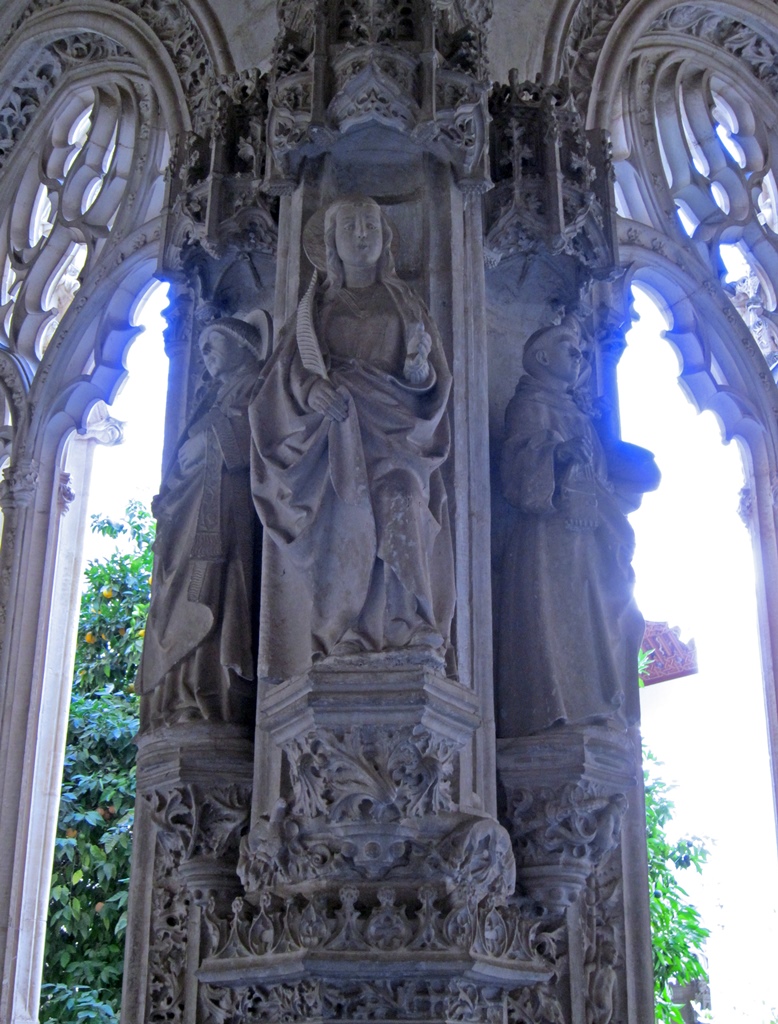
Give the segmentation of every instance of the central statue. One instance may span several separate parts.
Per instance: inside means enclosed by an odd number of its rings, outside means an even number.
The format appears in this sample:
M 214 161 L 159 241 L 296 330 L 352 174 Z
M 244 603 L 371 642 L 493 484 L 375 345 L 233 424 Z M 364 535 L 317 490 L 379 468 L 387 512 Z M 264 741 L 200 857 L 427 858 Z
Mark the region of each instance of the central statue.
M 419 296 L 397 276 L 392 253 L 393 232 L 376 201 L 359 196 L 340 199 L 312 217 L 303 234 L 306 252 L 316 270 L 294 318 L 285 326 L 250 411 L 253 440 L 252 485 L 256 506 L 269 538 L 262 592 L 274 596 L 262 605 L 259 675 L 279 679 L 297 675 L 321 657 L 414 648 L 446 653 L 454 604 L 454 571 L 446 493 L 440 470 L 449 453 L 450 436 L 446 406 L 452 381 L 437 329 Z

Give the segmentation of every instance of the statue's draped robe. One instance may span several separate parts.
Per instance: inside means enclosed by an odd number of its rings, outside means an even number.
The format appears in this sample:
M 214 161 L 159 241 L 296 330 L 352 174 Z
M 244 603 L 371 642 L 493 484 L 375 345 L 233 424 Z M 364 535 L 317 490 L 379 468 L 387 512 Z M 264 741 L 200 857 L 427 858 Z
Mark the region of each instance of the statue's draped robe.
M 256 649 L 256 602 L 254 596 L 259 569 L 261 528 L 252 505 L 249 477 L 250 444 L 247 408 L 258 381 L 246 368 L 212 391 L 194 415 L 177 451 L 198 437 L 197 456 L 183 465 L 176 457 L 153 507 L 158 520 L 151 605 L 137 685 L 139 692 L 148 695 L 142 710 L 142 727 L 196 718 L 225 721 L 252 720 Z
M 250 411 L 254 444 L 252 475 L 255 502 L 266 531 L 259 664 L 259 675 L 280 680 L 304 672 L 317 657 L 326 656 L 342 641 L 354 640 L 367 650 L 380 650 L 426 640 L 434 646 L 448 640 L 454 600 L 454 574 L 447 501 L 440 469 L 449 452 L 449 425 L 445 410 L 450 387 L 450 375 L 435 326 L 418 300 L 396 281 L 350 291 L 343 288 L 331 302 L 320 302 L 315 324 L 331 383 L 348 402 L 348 416 L 340 423 L 310 408 L 309 392 L 318 377 L 303 366 L 297 343 L 295 321 L 288 323 L 266 368 L 266 380 Z M 406 340 L 416 323 L 421 323 L 433 339 L 428 379 L 417 386 L 403 378 Z
M 549 389 L 531 377 L 523 377 L 506 411 L 506 438 L 501 459 L 504 494 L 518 512 L 508 540 L 501 568 L 501 590 L 498 642 L 497 703 L 498 735 L 505 738 L 532 734 L 556 724 L 580 724 L 608 721 L 622 727 L 638 720 L 637 657 L 645 623 L 633 599 L 633 532 L 616 499 L 603 448 L 591 421 L 569 394 Z M 565 441 L 588 437 L 595 455 L 592 470 L 555 465 L 555 449 Z

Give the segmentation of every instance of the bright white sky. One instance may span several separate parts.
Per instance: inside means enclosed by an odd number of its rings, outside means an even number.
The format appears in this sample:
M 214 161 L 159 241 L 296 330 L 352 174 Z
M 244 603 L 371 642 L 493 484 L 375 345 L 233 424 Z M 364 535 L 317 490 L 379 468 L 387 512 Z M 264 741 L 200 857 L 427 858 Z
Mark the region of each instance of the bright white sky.
M 630 518 L 637 535 L 636 594 L 645 618 L 680 626 L 682 639 L 696 640 L 700 674 L 651 686 L 642 692 L 643 733 L 646 744 L 664 764 L 662 778 L 679 783 L 673 794 L 678 834 L 710 837 L 711 856 L 701 876 L 689 871 L 683 880 L 712 933 L 708 946 L 713 1018 L 716 1024 L 767 1024 L 778 1001 L 778 974 L 774 966 L 778 946 L 778 870 L 756 618 L 753 558 L 749 534 L 737 511 L 744 471 L 736 441 L 722 446 L 720 426 L 711 412 L 697 413 L 678 387 L 679 358 L 660 334 L 668 325 L 646 294 L 637 295 L 635 305 L 641 321 L 627 336 L 628 346 L 618 369 L 623 437 L 653 450 L 663 475 L 662 484 Z
M 697 415 L 675 382 L 680 367 L 673 349 L 658 335 L 667 326 L 658 310 L 644 294 L 635 301 L 641 324 L 630 332 L 619 372 L 623 436 L 654 451 L 663 475 L 662 485 L 631 518 L 639 541 L 635 561 L 638 600 L 645 617 L 681 627 L 683 639 L 695 638 L 701 667 L 698 676 L 659 684 L 642 691 L 643 730 L 647 745 L 664 763 L 663 778 L 679 783 L 675 793 L 677 834 L 709 836 L 712 853 L 703 875 L 687 874 L 688 888 L 712 932 L 708 947 L 715 1024 L 770 1024 L 772 1007 L 778 1007 L 778 974 L 774 964 L 778 943 L 778 872 L 756 626 L 752 551 L 748 533 L 736 510 L 744 475 L 736 443 L 722 447 L 720 430 L 711 412 Z M 159 486 L 167 370 L 162 350 L 160 309 L 167 303 L 162 287 L 151 295 L 141 316 L 150 328 L 133 343 L 128 360 L 129 380 L 110 412 L 128 423 L 121 449 L 96 449 L 89 509 L 120 519 L 130 497 L 149 501 Z M 101 554 L 113 544 L 102 546 L 89 539 L 87 558 Z
M 125 423 L 124 440 L 118 448 L 95 447 L 89 501 L 89 514 L 101 514 L 117 520 L 122 518 L 129 500 L 138 499 L 150 506 L 151 498 L 159 491 L 167 386 L 168 362 L 164 352 L 162 334 L 165 322 L 161 312 L 168 304 L 166 286 L 152 285 L 137 308 L 134 323 L 146 327 L 130 347 L 127 359 L 128 375 L 120 392 L 109 411 L 113 417 Z M 85 555 L 86 559 L 105 556 L 114 549 L 115 541 L 90 534 L 85 541 Z

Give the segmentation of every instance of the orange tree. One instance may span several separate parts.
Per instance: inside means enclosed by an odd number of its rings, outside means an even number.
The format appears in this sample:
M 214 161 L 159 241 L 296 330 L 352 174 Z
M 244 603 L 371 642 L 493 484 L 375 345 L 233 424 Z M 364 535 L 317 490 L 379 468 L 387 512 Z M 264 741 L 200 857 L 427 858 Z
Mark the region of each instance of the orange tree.
M 62 792 L 55 849 L 40 1016 L 41 1024 L 68 1024 L 82 1020 L 102 1024 L 118 1021 L 121 987 L 135 787 L 135 751 L 133 740 L 138 724 L 138 699 L 133 688 L 148 608 L 153 555 L 154 522 L 149 511 L 138 502 L 131 502 L 121 522 L 94 515 L 92 531 L 119 540 L 112 555 L 88 562 L 81 603 Z

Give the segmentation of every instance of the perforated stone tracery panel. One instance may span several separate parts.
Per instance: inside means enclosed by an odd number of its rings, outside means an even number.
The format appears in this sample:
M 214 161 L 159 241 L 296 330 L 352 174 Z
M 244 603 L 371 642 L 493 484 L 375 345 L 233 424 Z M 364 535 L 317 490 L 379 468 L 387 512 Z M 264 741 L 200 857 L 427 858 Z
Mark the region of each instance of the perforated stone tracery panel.
M 681 8 L 659 18 L 652 27 L 653 35 L 639 48 L 626 76 L 622 104 L 626 117 L 616 125 L 616 147 L 620 158 L 615 165 L 620 215 L 666 231 L 687 249 L 692 264 L 714 274 L 753 335 L 771 370 L 778 367 L 778 324 L 775 319 L 778 272 L 775 165 L 778 142 L 773 113 L 777 102 L 763 85 L 772 85 L 768 63 L 756 58 L 773 52 L 765 40 L 756 51 L 744 26 L 720 18 L 715 33 L 712 14 L 699 8 Z M 659 48 L 662 34 L 672 33 L 674 43 L 680 29 L 687 34 L 687 53 L 681 47 Z M 716 42 L 719 56 L 693 51 L 703 39 L 710 50 Z M 741 63 L 740 74 L 733 59 L 733 47 Z

